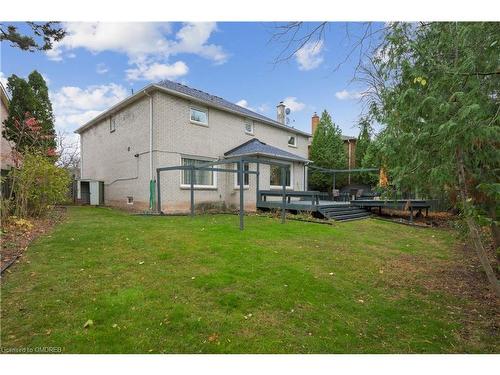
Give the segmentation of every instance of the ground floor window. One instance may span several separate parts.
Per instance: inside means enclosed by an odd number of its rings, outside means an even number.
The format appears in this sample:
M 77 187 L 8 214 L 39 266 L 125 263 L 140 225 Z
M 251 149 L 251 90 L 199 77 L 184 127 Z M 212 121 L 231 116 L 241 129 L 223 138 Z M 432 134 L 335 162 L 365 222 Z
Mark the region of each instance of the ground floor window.
M 271 165 L 270 168 L 270 183 L 271 187 L 276 188 L 282 187 L 281 174 L 281 166 Z M 290 168 L 286 169 L 286 174 L 285 179 L 286 187 L 290 188 L 292 187 L 291 182 L 291 171 L 292 167 L 290 164 Z
M 238 188 L 240 187 L 240 178 L 239 173 L 235 173 L 236 177 L 235 178 L 235 187 Z M 244 187 L 249 187 L 249 174 L 244 174 Z M 249 163 L 245 162 L 244 165 L 244 171 L 249 171 Z M 237 171 L 238 167 L 238 163 L 235 164 L 235 168 Z
M 215 180 L 214 172 L 207 170 L 194 170 L 194 180 L 193 182 L 195 187 L 216 187 Z M 199 166 L 207 163 L 207 160 L 201 160 L 189 158 L 182 158 L 182 166 Z M 182 185 L 186 186 L 190 186 L 191 182 L 191 172 L 188 170 L 183 170 L 181 178 Z

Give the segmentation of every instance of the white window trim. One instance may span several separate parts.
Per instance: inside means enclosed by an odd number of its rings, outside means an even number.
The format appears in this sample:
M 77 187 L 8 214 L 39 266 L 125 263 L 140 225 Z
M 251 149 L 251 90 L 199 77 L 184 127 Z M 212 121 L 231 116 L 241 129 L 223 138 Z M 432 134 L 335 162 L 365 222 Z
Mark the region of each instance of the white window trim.
M 287 190 L 293 190 L 293 163 L 291 163 L 289 164 L 290 170 L 290 185 L 288 185 L 284 188 Z M 282 190 L 282 185 L 271 185 L 270 183 L 270 190 Z M 271 168 L 271 165 L 268 167 Z M 269 175 L 270 176 L 271 176 L 270 172 Z
M 134 201 L 133 196 L 127 196 L 127 205 L 133 205 L 134 203 Z M 131 201 L 128 199 L 131 198 Z
M 234 189 L 238 189 L 239 191 L 240 186 L 238 183 L 238 173 L 234 173 Z M 248 190 L 249 188 L 249 184 L 244 184 L 243 187 L 244 190 Z M 238 163 L 235 163 L 234 166 L 237 171 L 238 168 Z M 249 167 L 249 171 L 250 169 L 250 163 L 248 163 Z M 249 181 L 250 181 L 250 177 L 249 176 Z M 250 176 L 249 174 L 247 175 Z
M 189 117 L 190 123 L 201 126 L 209 127 L 209 113 L 208 108 L 196 107 L 198 106 L 191 105 L 189 108 Z M 205 122 L 196 121 L 191 119 L 191 110 L 195 110 L 203 112 L 207 113 L 206 114 L 207 120 L 206 124 Z
M 213 173 L 213 185 L 193 185 L 194 189 L 203 190 L 216 190 L 218 189 L 217 182 L 217 172 L 215 171 L 211 173 Z M 187 155 L 181 155 L 180 157 L 180 161 L 179 165 L 182 165 L 182 158 L 211 162 L 217 160 L 215 159 L 208 158 L 204 157 Z M 183 181 L 183 173 L 187 171 L 183 170 L 180 170 L 179 177 L 180 175 L 180 188 L 184 190 L 185 189 L 190 189 L 192 185 L 188 184 L 184 184 Z
M 298 143 L 297 136 L 295 135 L 289 135 L 287 143 L 289 147 L 297 148 L 297 141 Z M 293 137 L 295 141 L 294 144 L 291 144 L 288 142 L 291 137 Z
M 249 119 L 245 119 L 244 124 L 244 128 L 245 134 L 254 136 L 255 135 L 254 133 L 255 129 L 255 125 L 254 121 Z M 251 125 L 251 131 L 247 131 L 246 127 L 247 123 L 248 121 Z

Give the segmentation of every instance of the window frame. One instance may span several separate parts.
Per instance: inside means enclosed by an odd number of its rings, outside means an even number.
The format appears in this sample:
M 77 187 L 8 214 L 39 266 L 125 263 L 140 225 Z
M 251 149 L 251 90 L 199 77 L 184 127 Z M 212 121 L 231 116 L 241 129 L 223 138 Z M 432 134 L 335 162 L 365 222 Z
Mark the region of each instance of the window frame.
M 190 105 L 189 110 L 189 117 L 190 123 L 197 125 L 208 127 L 209 125 L 209 112 L 208 108 L 199 107 L 194 105 Z M 205 113 L 206 117 L 206 122 L 198 121 L 192 119 L 192 111 L 196 111 Z
M 280 166 L 272 165 L 270 165 L 269 168 L 269 178 L 270 176 L 269 185 L 271 190 L 275 190 L 282 189 L 282 185 L 272 185 L 271 180 L 272 172 L 271 174 L 271 169 L 274 167 L 281 168 Z M 293 188 L 293 163 L 289 163 L 290 179 L 290 184 L 285 186 L 286 190 L 292 190 Z
M 295 135 L 289 135 L 288 143 L 287 141 L 289 147 L 297 148 L 297 136 Z M 294 141 L 293 145 L 292 143 L 291 145 L 290 140 L 293 136 Z
M 253 120 L 249 119 L 245 119 L 244 122 L 244 128 L 245 134 L 254 136 L 255 122 Z M 247 128 L 247 124 L 250 124 L 251 126 L 251 131 L 248 131 Z
M 212 171 L 212 185 L 199 185 L 195 184 L 193 185 L 194 189 L 205 190 L 217 190 L 217 172 Z M 183 163 L 183 159 L 196 160 L 196 161 L 209 162 L 216 160 L 208 158 L 203 157 L 186 155 L 181 155 L 180 160 L 180 165 L 184 165 Z M 181 170 L 179 176 L 180 174 L 180 189 L 190 189 L 191 184 L 184 184 L 184 173 L 189 170 Z
M 244 179 L 244 183 L 243 188 L 245 189 L 249 189 L 250 177 L 250 175 L 248 174 L 244 174 L 243 181 Z M 240 186 L 238 183 L 238 172 L 234 173 L 234 188 L 239 190 Z M 244 162 L 244 170 L 250 171 L 250 163 L 248 162 Z M 238 163 L 235 163 L 234 166 L 237 171 L 238 169 Z M 248 177 L 248 184 L 245 183 L 245 179 L 247 179 Z
M 109 130 L 110 133 L 112 133 L 116 131 L 116 119 L 112 117 L 110 117 Z

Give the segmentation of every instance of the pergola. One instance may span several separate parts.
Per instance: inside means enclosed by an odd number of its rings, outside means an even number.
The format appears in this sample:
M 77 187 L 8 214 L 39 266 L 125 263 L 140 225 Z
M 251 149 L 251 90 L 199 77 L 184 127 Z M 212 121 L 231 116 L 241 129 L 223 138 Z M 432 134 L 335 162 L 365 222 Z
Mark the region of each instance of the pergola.
M 281 222 L 285 224 L 286 196 L 286 172 L 290 168 L 288 164 L 265 158 L 241 156 L 232 158 L 222 159 L 196 166 L 192 165 L 188 166 L 179 165 L 175 166 L 157 168 L 157 209 L 158 213 L 162 214 L 161 207 L 161 172 L 180 170 L 183 171 L 189 171 L 190 175 L 190 213 L 193 217 L 195 213 L 195 201 L 194 190 L 195 192 L 194 175 L 195 171 L 208 171 L 228 173 L 237 173 L 240 181 L 239 188 L 239 224 L 240 230 L 244 230 L 244 174 L 254 174 L 257 176 L 256 181 L 257 200 L 258 199 L 259 189 L 260 164 L 273 165 L 281 168 L 282 199 L 281 214 Z M 256 164 L 256 171 L 244 169 L 245 163 L 252 163 Z M 228 164 L 237 164 L 237 169 L 232 169 L 217 166 L 225 166 Z

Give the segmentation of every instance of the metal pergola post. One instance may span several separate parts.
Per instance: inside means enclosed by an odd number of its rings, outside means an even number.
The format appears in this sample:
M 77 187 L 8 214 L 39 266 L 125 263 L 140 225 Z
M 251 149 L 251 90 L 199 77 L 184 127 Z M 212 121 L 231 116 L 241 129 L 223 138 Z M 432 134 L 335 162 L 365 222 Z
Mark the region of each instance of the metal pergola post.
M 190 207 L 191 215 L 193 218 L 194 214 L 194 165 L 192 165 L 190 171 Z
M 256 178 L 256 202 L 258 203 L 260 200 L 259 189 L 260 191 L 260 181 L 259 183 L 260 177 L 260 163 L 257 162 L 256 165 L 256 169 L 257 173 Z
M 243 179 L 244 164 L 243 159 L 239 159 L 241 160 L 237 163 L 238 167 L 239 189 L 240 200 L 239 221 L 240 230 L 244 230 L 244 177 Z
M 285 224 L 285 218 L 286 212 L 285 214 L 286 204 L 286 171 L 285 167 L 281 167 L 281 172 L 282 192 L 282 201 L 281 218 L 281 222 Z

